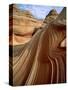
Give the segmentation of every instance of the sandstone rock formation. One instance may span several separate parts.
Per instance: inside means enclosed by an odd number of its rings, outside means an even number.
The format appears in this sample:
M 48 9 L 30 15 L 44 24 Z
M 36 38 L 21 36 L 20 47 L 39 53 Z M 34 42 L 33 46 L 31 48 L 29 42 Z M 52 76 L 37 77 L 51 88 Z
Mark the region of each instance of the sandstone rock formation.
M 44 21 L 44 23 L 48 24 L 52 22 L 57 18 L 58 14 L 56 10 L 54 9 L 52 9 L 46 17 Z
M 40 29 L 45 28 L 46 28 L 46 27 L 48 24 L 53 22 L 58 16 L 59 15 L 55 9 L 52 9 L 48 14 L 43 21 L 42 25 L 40 26 L 42 27 L 36 28 L 35 27 L 33 34 L 36 34 L 34 33 Z
M 9 17 L 10 15 L 9 20 L 10 18 L 9 22 L 10 20 L 10 26 L 9 29 L 11 34 L 12 32 L 12 36 L 10 33 L 10 40 L 9 40 L 11 45 L 15 45 L 22 44 L 27 42 L 31 39 L 33 31 L 35 30 L 33 29 L 40 27 L 42 23 L 42 21 L 35 18 L 34 17 L 31 13 L 30 11 L 22 10 L 18 9 L 18 7 L 17 6 L 13 4 L 14 5 L 10 6 L 9 10 L 10 8 L 9 12 L 10 11 Z
M 43 21 L 41 28 L 44 27 L 46 27 L 46 25 L 54 21 L 58 16 L 59 15 L 55 9 L 52 9 L 48 14 Z
M 66 22 L 64 11 L 66 14 L 66 9 L 65 7 L 62 11 L 62 13 L 57 17 L 55 21 L 49 24 L 45 27 L 43 28 L 38 30 L 33 36 L 30 41 L 31 42 L 25 43 L 26 44 L 10 47 L 12 52 L 10 52 L 10 64 L 9 63 L 10 68 L 9 71 L 10 75 L 9 80 L 10 78 L 10 84 L 13 85 L 33 85 L 46 84 L 61 83 L 65 83 L 66 81 L 66 48 L 62 42 L 64 42 L 64 41 L 66 37 L 66 23 L 63 22 L 65 20 Z M 61 14 L 62 20 L 60 17 Z M 62 44 L 62 48 L 60 47 Z M 11 53 L 12 53 L 14 54 L 11 55 Z M 60 22 L 60 23 L 58 22 L 59 20 Z M 61 23 L 62 22 L 62 25 Z

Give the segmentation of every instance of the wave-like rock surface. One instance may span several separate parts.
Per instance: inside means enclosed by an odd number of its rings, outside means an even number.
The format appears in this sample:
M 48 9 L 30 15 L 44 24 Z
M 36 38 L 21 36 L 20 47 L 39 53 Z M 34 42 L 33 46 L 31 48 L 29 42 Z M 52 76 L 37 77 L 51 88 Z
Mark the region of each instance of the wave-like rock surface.
M 35 18 L 34 17 L 31 13 L 30 11 L 22 10 L 18 9 L 18 7 L 17 6 L 13 4 L 13 5 L 10 6 L 9 11 L 10 11 L 9 14 L 10 12 L 9 17 L 10 25 L 9 23 L 10 27 L 9 26 L 10 34 L 10 38 L 9 36 L 10 40 L 9 41 L 10 45 L 14 45 L 23 44 L 27 42 L 31 39 L 33 31 L 35 30 L 33 29 L 40 27 L 42 23 L 42 20 L 39 20 Z
M 32 85 L 47 84 L 58 83 L 62 83 L 66 82 L 66 47 L 61 48 L 60 45 L 61 47 L 61 43 L 66 37 L 66 24 L 61 24 L 63 25 L 59 24 L 59 26 L 56 18 L 56 23 L 50 23 L 45 29 L 45 27 L 41 29 L 40 29 L 34 34 L 32 38 L 28 43 L 21 45 L 17 46 L 13 46 L 13 50 L 11 46 L 10 48 L 13 53 L 12 55 L 10 52 L 10 71 L 9 69 L 10 77 L 10 82 L 11 84 L 16 86 L 17 85 Z M 65 9 L 64 7 L 63 12 Z

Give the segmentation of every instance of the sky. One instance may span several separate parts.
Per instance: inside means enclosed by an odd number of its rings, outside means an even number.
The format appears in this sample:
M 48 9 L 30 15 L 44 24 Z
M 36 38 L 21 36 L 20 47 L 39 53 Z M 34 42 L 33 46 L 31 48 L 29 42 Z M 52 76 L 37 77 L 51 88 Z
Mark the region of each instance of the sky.
M 39 5 L 35 5 L 23 4 L 18 4 L 17 7 L 18 5 L 19 9 L 24 10 L 29 10 L 36 18 L 40 19 L 44 19 L 49 12 L 50 10 L 54 9 L 59 13 L 62 11 L 63 7 L 51 6 L 47 6 Z

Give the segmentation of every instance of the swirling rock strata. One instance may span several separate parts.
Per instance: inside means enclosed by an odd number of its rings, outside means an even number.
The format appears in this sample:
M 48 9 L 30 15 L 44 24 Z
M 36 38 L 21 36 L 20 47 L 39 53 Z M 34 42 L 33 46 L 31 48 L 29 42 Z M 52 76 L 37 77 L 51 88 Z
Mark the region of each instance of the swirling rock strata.
M 32 85 L 47 84 L 58 83 L 62 83 L 66 82 L 66 49 L 65 47 L 61 48 L 60 46 L 62 41 L 66 38 L 66 25 L 64 24 L 60 24 L 58 25 L 56 20 L 56 23 L 52 23 L 48 25 L 47 25 L 46 29 L 44 26 L 43 30 L 41 29 L 36 32 L 33 36 L 31 40 L 27 43 L 19 46 L 13 46 L 13 49 L 11 49 L 13 53 L 10 57 L 10 83 L 15 86 L 18 85 Z M 10 48 L 12 48 L 11 46 Z
M 30 42 L 31 37 L 32 39 L 32 34 L 35 28 L 37 28 L 41 26 L 42 22 L 42 20 L 39 20 L 34 17 L 30 11 L 25 10 L 21 10 L 14 4 L 13 4 L 9 6 L 9 27 L 10 25 L 9 30 L 10 30 L 9 34 L 10 32 L 9 39 L 9 44 L 12 45 L 17 45 L 27 43 L 29 40 Z

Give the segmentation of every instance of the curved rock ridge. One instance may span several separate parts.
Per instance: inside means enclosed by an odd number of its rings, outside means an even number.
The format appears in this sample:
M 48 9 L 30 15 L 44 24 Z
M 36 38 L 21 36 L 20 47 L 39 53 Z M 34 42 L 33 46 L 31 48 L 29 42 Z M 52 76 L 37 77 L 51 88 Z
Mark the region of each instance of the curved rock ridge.
M 54 20 L 55 22 L 55 20 L 58 16 L 59 15 L 55 9 L 52 9 L 48 14 L 43 21 L 42 25 L 38 28 L 35 28 L 33 34 L 34 35 L 36 31 L 40 30 L 38 29 L 46 28 L 48 24 L 52 23 Z
M 66 47 L 62 47 L 61 48 L 61 44 L 63 46 L 62 41 L 63 43 L 63 39 L 64 41 L 66 37 L 66 24 L 64 24 L 60 25 L 62 24 L 57 25 L 58 21 L 56 18 L 56 23 L 53 23 L 55 22 L 49 24 L 45 27 L 41 29 L 40 29 L 36 32 L 28 43 L 21 45 L 17 46 L 13 46 L 13 58 L 11 55 L 10 58 L 10 78 L 11 84 L 15 86 L 20 85 L 33 85 L 46 84 L 61 83 L 65 83 L 66 81 Z M 64 8 L 62 12 L 65 12 L 63 11 L 67 8 Z M 64 19 L 64 14 L 63 17 Z M 58 18 L 60 19 L 59 16 Z M 13 74 L 11 74 L 12 73 L 13 71 Z
M 13 17 L 14 15 L 18 15 L 18 16 L 27 16 L 27 17 L 34 18 L 34 16 L 32 15 L 32 13 L 29 11 L 28 10 L 22 10 L 18 8 L 18 6 L 14 4 L 11 4 L 9 8 L 10 13 L 9 13 L 10 16 L 13 14 Z M 11 12 L 11 11 L 13 11 Z M 13 13 L 12 12 L 13 12 Z
M 9 9 L 10 13 L 9 11 L 10 15 L 9 13 L 9 24 L 10 28 L 9 26 L 10 34 L 10 35 L 9 39 L 10 37 L 9 41 L 10 45 L 16 45 L 23 44 L 29 41 L 30 41 L 30 40 L 32 36 L 32 34 L 35 28 L 37 28 L 41 26 L 43 22 L 42 20 L 39 20 L 34 17 L 30 11 L 22 10 L 21 10 L 14 4 L 10 6 Z M 25 34 L 27 35 L 29 36 L 25 36 Z M 31 33 L 30 34 L 30 35 L 27 34 Z

